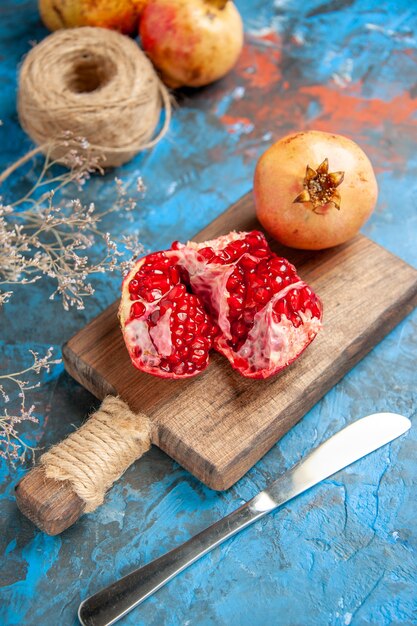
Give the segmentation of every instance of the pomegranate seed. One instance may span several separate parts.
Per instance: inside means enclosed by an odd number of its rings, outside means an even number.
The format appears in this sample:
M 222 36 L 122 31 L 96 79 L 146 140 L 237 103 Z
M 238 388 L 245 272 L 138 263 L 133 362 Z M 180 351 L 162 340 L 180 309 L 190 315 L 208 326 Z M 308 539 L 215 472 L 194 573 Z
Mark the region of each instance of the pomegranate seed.
M 243 301 L 241 297 L 239 296 L 232 296 L 228 299 L 229 309 L 229 314 L 230 318 L 235 318 L 239 316 L 242 311 L 243 305 Z
M 182 324 L 178 324 L 174 329 L 174 334 L 178 336 L 182 336 L 184 333 L 184 325 Z
M 223 249 L 225 250 L 220 251 L 217 257 L 219 260 L 221 264 L 230 262 L 233 258 L 233 254 L 231 254 L 226 250 L 228 249 Z
M 233 335 L 234 335 L 239 338 L 240 337 L 247 334 L 247 330 L 248 330 L 247 326 L 242 321 L 238 320 L 233 324 L 232 331 Z
M 152 253 L 146 257 L 146 265 L 154 267 L 156 262 L 161 260 L 163 259 L 167 259 L 165 252 L 161 251 L 157 252 Z
M 170 372 L 171 370 L 170 363 L 166 360 L 168 359 L 161 359 L 159 366 L 160 369 L 166 372 Z
M 312 315 L 320 319 L 321 313 L 320 307 L 318 306 L 317 302 L 316 302 L 312 304 L 311 309 Z
M 287 301 L 293 310 L 296 311 L 299 307 L 300 302 L 299 293 L 298 291 L 294 289 L 287 294 Z
M 243 308 L 238 309 L 234 308 L 230 308 L 229 311 L 229 316 L 230 320 L 232 320 L 236 319 L 241 315 L 242 309 Z
M 250 274 L 248 278 L 251 289 L 254 289 L 263 286 L 264 282 L 262 278 L 256 274 Z
M 226 287 L 229 292 L 233 292 L 239 285 L 239 280 L 232 274 L 228 279 L 226 285 Z
M 145 298 L 147 302 L 153 302 L 156 300 L 161 298 L 162 296 L 163 295 L 161 290 L 159 289 L 152 289 L 151 291 L 146 293 Z
M 166 293 L 169 289 L 171 285 L 165 277 L 161 277 L 163 278 L 156 278 L 156 279 L 152 281 L 152 285 L 155 289 L 159 289 L 162 293 Z
M 178 269 L 175 267 L 170 267 L 169 270 L 169 277 L 172 283 L 175 285 L 179 282 L 180 277 Z
M 275 323 L 279 323 L 281 320 L 281 315 L 278 313 L 273 309 L 272 312 L 272 318 Z
M 288 318 L 288 309 L 287 302 L 283 299 L 280 300 L 274 304 L 273 309 L 276 313 L 282 315 L 286 315 Z
M 262 232 L 256 231 L 252 231 L 246 238 L 247 243 L 252 247 L 255 248 L 262 244 L 264 245 L 266 244 L 266 240 Z
M 229 307 L 232 307 L 237 309 L 242 308 L 243 298 L 239 295 L 233 295 L 228 298 Z
M 172 243 L 171 248 L 173 250 L 179 250 L 182 246 L 182 244 L 178 241 L 177 240 Z
M 291 317 L 291 321 L 294 327 L 298 328 L 302 323 L 301 317 L 297 314 L 299 313 L 293 313 Z
M 248 251 L 249 247 L 249 246 L 248 242 L 244 239 L 240 239 L 234 241 L 229 244 L 228 248 L 230 248 L 237 251 L 238 253 L 243 254 L 243 253 Z
M 129 284 L 129 292 L 132 293 L 137 292 L 139 285 L 139 284 L 138 280 L 134 278 L 134 279 L 131 280 Z
M 193 352 L 190 357 L 189 356 L 191 362 L 194 364 L 198 364 L 203 362 L 206 360 L 206 356 L 204 351 L 197 351 L 197 352 Z
M 242 369 L 240 370 L 245 370 L 247 367 L 247 361 L 241 357 L 237 357 L 234 362 L 235 367 Z
M 247 255 L 245 255 L 240 259 L 240 264 L 245 270 L 250 271 L 254 270 L 255 269 L 257 265 L 257 261 Z
M 171 290 L 169 295 L 171 299 L 180 299 L 184 297 L 186 293 L 186 289 L 184 285 L 182 284 L 178 284 L 180 285 L 177 285 Z
M 258 258 L 265 258 L 270 256 L 270 251 L 265 247 L 261 247 L 256 249 L 255 254 Z
M 151 293 L 147 291 L 141 290 L 140 294 L 143 299 L 147 302 L 150 303 L 154 301 L 154 298 L 153 298 Z
M 243 272 L 237 265 L 230 275 L 227 281 L 226 286 L 229 291 L 243 290 L 243 286 L 242 282 L 243 278 Z
M 193 341 L 194 337 L 194 333 L 192 332 L 185 332 L 183 336 L 184 342 L 186 343 L 190 343 Z
M 204 247 L 206 248 L 202 248 L 199 250 L 199 254 L 203 256 L 203 258 L 209 262 L 213 259 L 214 255 L 214 252 L 212 248 L 210 247 Z
M 172 367 L 172 371 L 177 375 L 180 375 L 185 373 L 186 369 L 185 363 L 181 362 Z
M 253 296 L 255 301 L 261 304 L 264 304 L 270 300 L 271 294 L 269 289 L 265 288 L 260 288 L 255 291 L 254 296 Z
M 285 260 L 283 257 L 274 256 L 274 257 L 270 259 L 269 264 L 270 268 L 275 270 L 279 271 L 281 266 Z
M 274 292 L 275 293 L 279 291 L 282 288 L 283 280 L 281 276 L 275 276 L 273 279 L 272 277 L 269 283 L 271 287 Z
M 210 323 L 206 322 L 204 322 L 200 327 L 199 332 L 200 330 L 200 334 L 204 337 L 209 337 L 212 332 L 212 326 Z

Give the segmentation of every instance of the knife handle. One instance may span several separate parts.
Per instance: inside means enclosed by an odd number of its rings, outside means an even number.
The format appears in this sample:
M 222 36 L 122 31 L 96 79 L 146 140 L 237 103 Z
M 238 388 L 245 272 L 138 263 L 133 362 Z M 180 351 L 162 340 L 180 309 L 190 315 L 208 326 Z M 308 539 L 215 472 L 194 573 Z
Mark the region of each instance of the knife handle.
M 120 398 L 108 396 L 97 411 L 89 418 L 85 424 L 47 452 L 41 456 L 38 466 L 31 470 L 16 486 L 16 500 L 21 512 L 43 531 L 50 535 L 57 535 L 73 524 L 81 515 L 92 511 L 103 502 L 106 491 L 127 469 L 136 460 L 150 448 L 151 423 L 144 414 L 134 414 Z
M 80 605 L 78 614 L 80 622 L 85 626 L 109 626 L 126 614 L 167 583 L 178 574 L 200 558 L 238 532 L 265 515 L 276 506 L 272 503 L 269 508 L 257 507 L 257 498 L 254 498 L 227 516 L 215 523 L 176 548 L 144 566 L 134 571 L 107 587 L 83 601 Z

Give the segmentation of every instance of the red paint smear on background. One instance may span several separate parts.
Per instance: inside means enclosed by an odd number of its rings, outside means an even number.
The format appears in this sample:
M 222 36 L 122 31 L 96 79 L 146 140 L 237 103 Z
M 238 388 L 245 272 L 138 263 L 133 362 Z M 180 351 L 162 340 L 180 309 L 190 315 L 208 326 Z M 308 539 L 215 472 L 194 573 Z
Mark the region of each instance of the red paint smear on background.
M 389 146 L 382 146 L 372 138 L 372 128 L 376 131 L 380 142 L 385 141 L 390 130 L 395 128 L 395 136 L 401 135 L 403 144 L 415 136 L 417 123 L 417 100 L 406 91 L 388 101 L 377 98 L 367 98 L 362 95 L 363 83 L 350 83 L 343 90 L 334 83 L 293 88 L 286 79 L 282 80 L 279 37 L 269 33 L 258 39 L 274 43 L 274 48 L 257 43 L 247 43 L 237 66 L 230 76 L 225 94 L 238 85 L 245 87 L 245 98 L 232 102 L 227 113 L 220 118 L 227 127 L 228 133 L 235 133 L 237 124 L 254 124 L 253 136 L 271 132 L 273 140 L 295 130 L 313 129 L 344 134 L 359 142 L 370 156 L 377 171 L 391 170 L 394 163 L 403 166 L 408 157 Z M 309 114 L 309 108 L 314 103 L 317 113 Z
M 417 124 L 417 119 L 412 119 L 417 110 L 417 100 L 412 98 L 407 91 L 388 101 L 375 98 L 367 99 L 326 86 L 301 87 L 300 92 L 310 96 L 321 104 L 322 111 L 318 120 L 331 116 L 332 120 L 336 124 L 340 121 L 345 125 L 347 114 L 350 120 L 362 127 L 367 126 L 376 127 L 383 123 L 388 122 L 395 125 L 410 124 Z M 349 91 L 360 91 L 361 84 L 349 85 Z
M 262 89 L 267 88 L 281 80 L 282 76 L 280 68 L 280 41 L 278 37 L 275 33 L 268 33 L 268 34 L 258 38 L 258 41 L 268 42 L 264 45 L 247 43 L 243 49 L 236 68 L 236 73 L 244 78 L 249 87 Z
M 237 132 L 236 126 L 239 125 L 249 128 L 253 126 L 253 122 L 249 118 L 245 117 L 235 117 L 227 115 L 224 115 L 220 117 L 221 122 L 227 126 L 227 131 L 232 134 Z

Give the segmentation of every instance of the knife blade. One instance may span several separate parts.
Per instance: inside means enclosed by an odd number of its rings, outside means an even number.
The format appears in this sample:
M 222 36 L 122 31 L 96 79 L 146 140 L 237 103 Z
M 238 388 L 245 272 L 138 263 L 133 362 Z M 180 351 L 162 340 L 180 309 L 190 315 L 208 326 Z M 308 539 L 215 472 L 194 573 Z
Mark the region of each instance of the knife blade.
M 323 480 L 405 433 L 411 426 L 410 420 L 402 415 L 391 413 L 377 413 L 362 418 L 347 426 L 320 445 L 256 496 L 228 515 L 193 537 L 188 541 L 146 565 L 136 570 L 83 601 L 80 605 L 78 615 L 80 621 L 83 626 L 109 626 L 125 615 L 194 562 L 246 527 Z

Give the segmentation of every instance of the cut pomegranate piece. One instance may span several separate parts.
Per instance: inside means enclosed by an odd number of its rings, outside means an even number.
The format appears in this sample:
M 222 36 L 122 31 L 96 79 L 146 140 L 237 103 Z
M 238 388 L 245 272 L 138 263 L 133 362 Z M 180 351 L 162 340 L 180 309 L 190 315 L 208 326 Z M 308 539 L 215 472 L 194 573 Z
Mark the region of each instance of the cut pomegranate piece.
M 181 378 L 195 375 L 207 367 L 209 350 L 213 347 L 227 357 L 234 368 L 247 378 L 267 378 L 293 362 L 314 338 L 321 326 L 322 309 L 320 301 L 309 286 L 299 278 L 293 265 L 271 251 L 263 234 L 254 230 L 249 233 L 234 233 L 200 244 L 190 242 L 185 245 L 175 241 L 171 250 L 152 254 L 139 261 L 124 281 L 120 315 L 124 337 L 133 362 L 141 370 L 164 377 Z
M 180 282 L 181 275 L 184 276 L 185 270 L 178 266 L 178 255 L 172 251 L 153 253 L 140 260 L 124 281 L 122 297 L 119 313 L 125 340 L 133 363 L 138 369 L 161 377 L 174 378 L 183 378 L 195 375 L 207 367 L 209 352 L 213 345 L 213 338 L 217 330 L 202 306 L 197 296 L 188 292 L 186 286 Z

